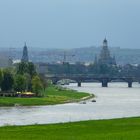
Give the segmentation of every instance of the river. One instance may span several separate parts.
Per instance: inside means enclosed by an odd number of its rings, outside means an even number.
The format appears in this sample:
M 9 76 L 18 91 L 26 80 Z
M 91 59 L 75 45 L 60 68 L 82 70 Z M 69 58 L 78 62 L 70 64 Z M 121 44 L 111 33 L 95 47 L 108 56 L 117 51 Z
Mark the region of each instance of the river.
M 93 94 L 97 95 L 96 96 L 96 102 L 91 102 L 91 100 L 87 101 L 86 104 L 78 103 L 72 103 L 60 105 L 46 106 L 24 107 L 1 107 L 0 110 L 0 126 L 9 125 L 19 125 L 40 124 L 58 123 L 63 122 L 71 122 L 83 120 L 92 120 L 107 119 L 118 118 L 131 117 L 140 116 L 140 84 L 136 83 L 133 83 L 133 88 L 129 88 L 127 87 L 127 83 L 120 83 L 116 82 L 118 83 L 110 83 L 108 88 L 103 88 L 101 87 L 101 83 L 82 83 L 82 87 L 77 87 L 77 84 L 71 84 L 66 87 L 76 90 Z

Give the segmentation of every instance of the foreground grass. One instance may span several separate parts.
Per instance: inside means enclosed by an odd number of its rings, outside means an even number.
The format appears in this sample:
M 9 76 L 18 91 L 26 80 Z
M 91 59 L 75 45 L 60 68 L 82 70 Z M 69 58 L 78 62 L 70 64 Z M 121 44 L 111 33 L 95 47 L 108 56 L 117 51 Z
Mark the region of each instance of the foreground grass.
M 22 126 L 13 126 L 1 127 L 0 130 L 0 140 L 139 140 L 140 138 L 140 118 L 130 118 L 126 119 L 107 120 L 95 121 L 90 121 L 71 123 L 60 124 L 48 125 L 42 125 Z
M 34 98 L 23 98 L 7 97 L 0 97 L 0 106 L 15 106 L 13 105 L 18 104 L 24 106 L 42 105 L 49 105 L 60 104 L 68 102 L 76 101 L 81 99 L 81 98 L 89 96 L 89 94 L 87 93 L 80 93 L 76 91 L 64 89 L 52 86 L 48 87 L 45 91 L 42 91 L 44 95 L 44 97 L 36 98 L 38 97 Z

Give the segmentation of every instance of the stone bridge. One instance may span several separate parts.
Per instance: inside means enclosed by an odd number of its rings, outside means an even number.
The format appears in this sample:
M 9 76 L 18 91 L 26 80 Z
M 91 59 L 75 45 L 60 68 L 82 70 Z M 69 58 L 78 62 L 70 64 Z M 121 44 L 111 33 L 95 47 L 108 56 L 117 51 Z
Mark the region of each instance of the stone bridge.
M 108 87 L 108 83 L 114 81 L 123 81 L 128 83 L 128 87 L 132 88 L 130 87 L 132 87 L 132 83 L 136 81 L 136 78 L 132 77 L 110 77 L 106 75 L 94 76 L 96 75 L 46 75 L 45 77 L 50 80 L 51 80 L 53 84 L 57 84 L 57 82 L 63 79 L 68 79 L 76 81 L 79 87 L 80 87 L 82 82 L 87 82 L 91 81 L 89 82 L 97 81 L 101 82 L 103 88 L 104 87 Z

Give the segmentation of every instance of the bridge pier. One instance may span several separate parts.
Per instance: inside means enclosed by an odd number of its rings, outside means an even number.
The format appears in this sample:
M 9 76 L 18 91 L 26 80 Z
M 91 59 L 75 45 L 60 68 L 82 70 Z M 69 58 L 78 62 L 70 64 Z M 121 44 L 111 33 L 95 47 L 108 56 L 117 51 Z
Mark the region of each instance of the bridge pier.
M 102 79 L 102 87 L 108 87 L 108 79 Z
M 81 82 L 78 82 L 78 87 L 81 87 Z
M 128 87 L 131 88 L 132 88 L 132 81 L 129 81 L 128 83 Z

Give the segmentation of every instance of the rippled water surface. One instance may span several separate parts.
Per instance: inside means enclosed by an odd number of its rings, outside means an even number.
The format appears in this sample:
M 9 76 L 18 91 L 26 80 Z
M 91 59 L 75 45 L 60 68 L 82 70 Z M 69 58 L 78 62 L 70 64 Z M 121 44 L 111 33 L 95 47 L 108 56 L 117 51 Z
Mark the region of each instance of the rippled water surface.
M 86 92 L 97 95 L 96 96 L 96 103 L 92 103 L 91 100 L 87 101 L 86 104 L 79 103 L 75 103 L 60 105 L 49 106 L 31 107 L 1 107 L 0 110 L 0 126 L 7 125 L 17 125 L 38 124 L 57 123 L 61 122 L 78 121 L 82 120 L 99 119 L 105 119 L 118 118 L 127 117 L 140 116 L 140 84 L 136 83 L 133 84 L 133 88 L 127 88 L 127 83 L 111 83 L 108 88 L 102 88 L 100 83 L 84 83 L 83 82 L 82 87 L 77 87 L 77 84 L 72 84 L 68 86 L 69 88 L 84 92 Z

